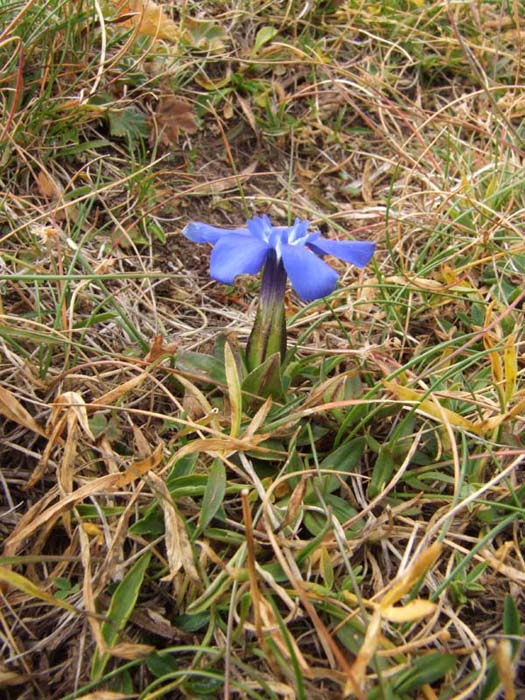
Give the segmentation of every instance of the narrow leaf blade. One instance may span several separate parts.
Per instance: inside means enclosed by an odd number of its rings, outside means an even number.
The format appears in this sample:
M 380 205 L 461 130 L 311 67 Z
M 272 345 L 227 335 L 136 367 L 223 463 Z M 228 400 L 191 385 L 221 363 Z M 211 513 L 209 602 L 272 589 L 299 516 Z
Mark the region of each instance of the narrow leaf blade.
M 105 622 L 101 626 L 102 637 L 108 648 L 113 647 L 117 641 L 119 633 L 125 626 L 135 607 L 151 557 L 151 553 L 147 552 L 136 561 L 114 591 Z M 92 672 L 93 679 L 100 679 L 109 658 L 109 653 L 102 657 L 96 654 L 93 661 Z
M 224 348 L 224 362 L 230 407 L 231 417 L 231 436 L 236 438 L 239 434 L 242 416 L 242 396 L 240 379 L 237 364 L 230 344 L 226 342 Z
M 226 489 L 226 474 L 224 465 L 220 459 L 215 459 L 210 469 L 209 476 L 202 502 L 198 528 L 195 534 L 197 536 L 203 532 L 216 514 L 223 502 Z

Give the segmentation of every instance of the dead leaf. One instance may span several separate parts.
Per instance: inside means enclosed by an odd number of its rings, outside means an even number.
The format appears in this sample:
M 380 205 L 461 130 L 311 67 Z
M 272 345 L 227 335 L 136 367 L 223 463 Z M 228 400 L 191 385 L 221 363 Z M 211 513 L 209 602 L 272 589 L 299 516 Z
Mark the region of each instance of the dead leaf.
M 46 592 L 27 578 L 19 574 L 4 566 L 0 566 L 0 583 L 16 589 L 23 592 L 30 598 L 36 598 L 52 606 L 61 608 L 71 612 L 76 612 L 74 607 L 68 603 Z
M 61 185 L 55 181 L 47 171 L 41 170 L 36 177 L 38 190 L 43 197 L 49 200 L 57 200 L 62 198 L 63 194 L 63 189 Z
M 412 622 L 431 615 L 436 609 L 436 604 L 430 601 L 422 599 L 415 599 L 407 602 L 405 605 L 395 606 L 385 606 L 381 605 L 381 613 L 384 619 L 394 623 L 403 623 Z
M 512 641 L 509 639 L 501 639 L 497 644 L 493 654 L 495 662 L 504 692 L 505 700 L 516 700 L 516 694 L 515 679 L 516 671 L 513 660 L 513 652 Z
M 53 424 L 58 413 L 65 409 L 75 420 L 80 426 L 89 439 L 95 440 L 94 436 L 91 430 L 89 423 L 86 406 L 84 399 L 78 392 L 66 391 L 57 397 L 56 401 L 53 404 L 53 408 L 49 423 Z
M 8 686 L 12 686 L 17 685 L 26 684 L 32 680 L 32 676 L 27 674 L 19 674 L 15 672 L 7 670 L 2 666 L 0 669 L 0 688 L 4 688 Z
M 203 410 L 202 406 L 198 400 L 191 393 L 185 392 L 182 403 L 184 411 L 187 416 L 190 420 L 194 422 L 199 420 L 206 416 L 206 412 Z
M 290 498 L 285 516 L 279 528 L 281 530 L 295 521 L 302 507 L 308 481 L 308 476 L 303 475 L 298 483 L 295 487 Z
M 10 391 L 0 386 L 0 413 L 10 420 L 42 436 L 46 436 L 46 432 L 34 419 Z
M 435 562 L 442 551 L 443 545 L 436 542 L 419 554 L 415 561 L 399 578 L 394 584 L 390 591 L 382 598 L 380 605 L 382 611 L 387 609 L 398 601 L 409 592 L 412 587 L 428 570 Z
M 155 651 L 155 647 L 147 644 L 136 644 L 124 642 L 110 647 L 112 648 L 108 650 L 111 655 L 118 658 L 131 661 L 144 658 Z
M 75 223 L 78 219 L 78 213 L 73 205 L 64 206 L 65 202 L 64 195 L 64 190 L 61 184 L 56 180 L 52 176 L 48 171 L 40 170 L 36 177 L 38 191 L 42 196 L 52 204 L 60 205 L 53 213 L 55 220 L 60 221 L 71 217 Z
M 95 598 L 93 594 L 93 586 L 90 545 L 87 532 L 86 523 L 79 528 L 79 535 L 81 554 L 81 559 L 84 571 L 83 586 L 82 592 L 84 608 L 87 614 L 87 618 L 95 642 L 99 653 L 103 654 L 107 648 L 101 632 L 100 623 L 97 614 L 95 602 Z
M 264 598 L 260 598 L 260 612 L 261 620 L 264 626 L 264 634 L 269 635 L 286 660 L 293 658 L 298 666 L 302 675 L 307 678 L 313 678 L 313 672 L 292 635 L 283 635 L 273 610 L 269 603 Z
M 152 120 L 150 136 L 150 144 L 154 145 L 158 137 L 163 145 L 169 147 L 177 144 L 180 131 L 182 130 L 188 133 L 195 133 L 198 128 L 191 104 L 186 100 L 173 94 L 171 95 L 164 95 L 160 98 L 155 111 L 152 116 Z
M 152 471 L 148 476 L 158 495 L 164 515 L 165 525 L 165 542 L 170 572 L 161 580 L 172 581 L 182 568 L 194 581 L 199 581 L 200 577 L 195 566 L 193 551 L 184 522 L 177 509 L 170 493 L 164 481 Z
M 265 441 L 269 438 L 269 434 L 258 434 L 245 439 L 229 437 L 212 437 L 192 440 L 177 451 L 172 459 L 180 459 L 186 455 L 201 451 L 214 456 L 218 453 L 228 453 L 254 451 L 265 454 L 276 454 L 273 450 L 258 444 Z
M 202 392 L 190 381 L 182 375 L 177 375 L 177 381 L 181 383 L 185 389 L 185 394 L 183 400 L 183 407 L 188 410 L 188 415 L 191 420 L 200 420 L 203 416 L 209 422 L 214 430 L 219 434 L 221 430 L 220 421 L 218 415 L 214 411 L 212 406 Z M 187 402 L 191 398 L 191 405 Z
M 248 181 L 252 177 L 258 166 L 258 162 L 254 161 L 241 171 L 235 175 L 231 175 L 197 185 L 193 189 L 193 193 L 200 195 L 218 195 L 228 190 L 232 190 L 238 188 L 240 182 Z
M 134 440 L 134 444 L 135 448 L 134 453 L 138 456 L 140 460 L 147 460 L 151 456 L 152 452 L 150 444 L 143 432 L 139 427 L 132 423 L 132 428 Z
M 122 458 L 116 454 L 108 438 L 105 434 L 103 434 L 98 440 L 98 446 L 100 455 L 106 466 L 108 473 L 113 474 L 120 473 L 119 464 Z
M 124 474 L 121 474 L 117 483 L 121 488 L 126 486 L 145 473 L 155 469 L 159 465 L 162 460 L 164 452 L 164 443 L 160 442 L 150 454 L 143 459 L 133 461 L 131 465 L 127 467 Z
M 352 681 L 348 680 L 345 688 L 344 697 L 349 697 L 354 695 L 356 684 L 359 688 L 363 689 L 367 668 L 376 651 L 380 636 L 381 630 L 381 611 L 377 607 L 368 621 L 368 625 L 363 643 L 351 667 Z
M 145 630 L 156 635 L 169 640 L 172 640 L 178 637 L 180 639 L 185 634 L 170 624 L 170 622 L 159 613 L 154 610 L 148 609 L 144 611 L 136 609 L 132 616 L 133 623 Z M 191 638 L 190 634 L 187 638 Z
M 112 0 L 112 4 L 116 6 L 118 11 L 118 16 L 112 21 L 122 26 L 131 28 L 136 31 L 137 36 L 148 36 L 158 39 L 163 39 L 175 43 L 179 41 L 179 29 L 176 23 L 166 15 L 163 8 L 152 0 Z
M 129 497 L 128 503 L 118 520 L 116 528 L 112 528 L 111 535 L 111 541 L 108 548 L 103 562 L 99 566 L 97 572 L 97 583 L 94 592 L 95 599 L 105 590 L 107 584 L 110 580 L 114 582 L 122 580 L 126 566 L 126 556 L 124 550 L 124 543 L 128 535 L 129 525 L 129 521 L 132 515 L 136 513 L 136 502 L 140 496 L 144 482 L 140 482 Z
M 75 491 L 67 497 L 59 501 L 42 512 L 28 511 L 8 537 L 4 545 L 4 556 L 14 556 L 24 541 L 43 528 L 48 527 L 55 521 L 68 509 L 84 499 L 99 493 L 103 493 L 120 487 L 121 474 L 110 474 L 91 481 Z
M 475 434 L 479 434 L 483 431 L 481 424 L 476 424 L 460 415 L 456 412 L 442 406 L 439 402 L 438 398 L 432 393 L 417 390 L 401 385 L 394 381 L 383 380 L 384 386 L 402 401 L 412 404 L 417 404 L 416 411 L 432 418 L 443 424 L 445 421 L 456 427 L 466 430 Z
M 248 101 L 244 98 L 237 94 L 237 99 L 242 109 L 251 128 L 257 136 L 260 132 L 257 126 L 255 116 Z
M 120 385 L 101 396 L 96 400 L 87 406 L 88 411 L 96 410 L 100 407 L 104 407 L 113 403 L 122 396 L 129 391 L 136 388 L 149 376 L 149 372 L 145 371 Z
M 59 420 L 55 420 L 54 424 L 50 426 L 50 421 L 48 421 L 48 441 L 44 449 L 40 459 L 27 483 L 23 486 L 23 490 L 26 491 L 32 489 L 36 483 L 40 480 L 47 470 L 49 460 L 53 449 L 55 445 L 64 443 L 61 437 L 66 421 L 66 416 L 62 415 Z
M 45 199 L 52 203 L 58 203 L 62 204 L 64 202 L 63 193 L 63 188 L 47 171 L 41 170 L 36 177 L 38 191 Z M 59 221 L 65 219 L 67 216 L 67 210 L 63 208 L 59 208 L 55 213 L 55 218 Z
M 220 90 L 227 86 L 232 81 L 232 70 L 228 67 L 224 76 L 221 78 L 214 77 L 213 79 L 209 77 L 203 72 L 198 73 L 195 77 L 195 81 L 199 86 L 208 91 L 213 91 Z
M 156 335 L 150 345 L 150 349 L 145 357 L 145 362 L 154 362 L 164 355 L 173 354 L 177 351 L 178 345 L 177 343 L 172 343 L 165 345 L 161 335 Z
M 98 690 L 79 697 L 78 696 L 77 700 L 125 700 L 132 697 L 136 697 L 135 694 L 127 694 L 118 692 L 103 690 Z
M 100 526 L 93 522 L 84 521 L 81 526 L 84 533 L 89 537 L 95 537 L 97 545 L 102 545 L 104 542 L 104 536 L 103 531 Z
M 264 423 L 272 406 L 273 401 L 271 396 L 269 396 L 257 411 L 250 423 L 245 432 L 245 437 L 249 438 L 253 437 Z
M 57 468 L 57 481 L 61 495 L 65 497 L 73 491 L 75 467 L 79 436 L 82 430 L 90 440 L 94 439 L 88 420 L 86 405 L 81 395 L 77 392 L 69 391 L 59 395 L 53 405 L 47 428 L 51 436 L 39 466 L 30 480 L 29 485 L 34 485 L 36 473 L 41 469 L 47 468 L 47 462 L 51 449 L 59 439 L 65 425 L 66 427 L 66 437 L 62 456 Z M 70 534 L 70 516 L 66 512 L 63 517 L 66 530 Z
M 510 565 L 503 563 L 501 559 L 492 555 L 487 549 L 481 549 L 482 561 L 486 562 L 489 566 L 508 580 L 511 580 L 518 584 L 523 586 L 525 583 L 525 573 L 522 571 Z

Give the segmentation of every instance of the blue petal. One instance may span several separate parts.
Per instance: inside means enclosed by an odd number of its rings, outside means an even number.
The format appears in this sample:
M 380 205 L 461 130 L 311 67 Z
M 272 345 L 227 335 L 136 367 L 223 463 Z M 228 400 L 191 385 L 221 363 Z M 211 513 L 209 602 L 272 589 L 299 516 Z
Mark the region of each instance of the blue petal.
M 299 245 L 282 245 L 282 252 L 283 263 L 292 285 L 303 301 L 309 301 L 329 295 L 335 288 L 338 275 L 333 269 L 311 251 Z
M 306 237 L 309 226 L 309 221 L 296 218 L 293 226 L 288 228 L 287 240 L 289 243 L 293 243 L 305 237 Z
M 231 229 L 227 229 L 216 227 L 200 222 L 191 222 L 183 229 L 182 234 L 191 241 L 198 243 L 209 243 L 214 244 L 223 236 L 232 234 L 245 235 L 249 235 L 247 228 Z
M 247 221 L 247 227 L 250 234 L 256 238 L 267 242 L 272 234 L 273 228 L 267 215 L 261 216 L 263 217 L 255 216 Z
M 261 240 L 243 234 L 231 233 L 218 239 L 213 249 L 210 260 L 210 276 L 221 283 L 232 284 L 236 276 L 242 274 L 254 274 L 259 272 L 264 263 L 269 247 Z
M 375 243 L 362 241 L 334 241 L 320 237 L 309 246 L 318 254 L 333 256 L 359 267 L 363 267 L 367 265 L 374 253 L 375 247 Z

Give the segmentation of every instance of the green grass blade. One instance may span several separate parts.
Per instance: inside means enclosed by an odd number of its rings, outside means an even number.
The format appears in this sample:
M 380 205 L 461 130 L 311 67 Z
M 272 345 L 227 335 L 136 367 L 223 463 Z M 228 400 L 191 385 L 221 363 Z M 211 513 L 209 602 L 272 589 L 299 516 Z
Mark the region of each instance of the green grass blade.
M 106 618 L 101 627 L 102 636 L 108 649 L 114 646 L 118 638 L 119 634 L 126 625 L 135 607 L 151 557 L 151 553 L 147 552 L 136 561 L 114 591 Z M 96 652 L 93 662 L 91 675 L 94 680 L 100 679 L 110 657 L 109 652 L 102 655 Z
M 211 521 L 223 503 L 227 483 L 226 472 L 223 462 L 219 459 L 215 459 L 210 468 L 208 479 L 202 501 L 199 518 L 199 522 L 195 537 L 200 535 Z

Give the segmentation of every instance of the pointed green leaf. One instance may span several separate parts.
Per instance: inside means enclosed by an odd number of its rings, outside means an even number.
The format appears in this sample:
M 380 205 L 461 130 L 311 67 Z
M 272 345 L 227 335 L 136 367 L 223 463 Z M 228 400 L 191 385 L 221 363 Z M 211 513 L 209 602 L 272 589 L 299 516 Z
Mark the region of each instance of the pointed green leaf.
M 279 353 L 274 353 L 269 357 L 259 366 L 250 372 L 242 384 L 242 391 L 262 398 L 266 398 L 270 396 L 277 399 L 283 395 L 283 389 L 281 377 L 281 357 Z
M 508 595 L 505 599 L 503 617 L 503 627 L 504 633 L 514 639 L 511 639 L 513 651 L 515 655 L 519 645 L 518 639 L 522 637 L 523 633 L 521 627 L 519 612 L 514 599 L 512 596 Z
M 206 527 L 217 513 L 218 509 L 222 506 L 226 489 L 226 474 L 223 462 L 219 459 L 215 459 L 210 469 L 209 476 L 203 498 L 201 508 L 198 527 L 195 533 L 195 537 L 204 531 Z
M 180 370 L 189 374 L 193 374 L 200 378 L 212 380 L 224 384 L 226 380 L 223 362 L 212 356 L 190 351 L 177 351 L 175 358 L 175 367 Z
M 402 673 L 400 678 L 395 685 L 395 689 L 399 694 L 412 692 L 426 684 L 430 684 L 440 679 L 452 670 L 456 664 L 456 659 L 454 655 L 435 652 L 423 656 L 413 661 L 410 668 Z
M 347 501 L 333 494 L 329 494 L 325 496 L 325 504 L 329 510 L 329 514 L 334 516 L 341 524 L 355 516 L 357 512 Z M 307 529 L 312 535 L 316 536 L 325 528 L 327 521 L 331 523 L 331 519 L 329 515 L 318 511 L 306 510 L 304 516 L 304 524 Z M 310 505 L 319 507 L 319 502 L 315 493 L 310 493 L 304 500 L 305 505 Z M 357 522 L 353 527 L 346 531 L 348 536 L 352 536 L 363 526 Z
M 345 480 L 349 476 L 343 472 L 353 472 L 362 458 L 365 446 L 365 439 L 360 437 L 347 442 L 331 452 L 320 464 L 321 469 L 328 469 L 342 473 L 339 478 L 324 474 L 320 477 L 320 481 L 323 494 L 327 494 L 336 491 L 341 485 L 341 478 Z
M 224 364 L 228 389 L 228 396 L 230 405 L 231 425 L 231 436 L 236 438 L 239 434 L 242 416 L 242 397 L 239 373 L 236 361 L 232 350 L 228 341 L 224 347 Z
M 119 634 L 126 625 L 135 607 L 151 557 L 151 553 L 147 552 L 136 561 L 114 591 L 106 618 L 101 627 L 102 636 L 108 648 L 114 646 L 118 639 Z M 100 678 L 109 659 L 109 653 L 100 656 L 96 651 L 92 666 L 92 678 L 95 680 Z
M 494 698 L 501 684 L 500 677 L 496 666 L 493 660 L 491 660 L 487 667 L 487 671 L 485 674 L 485 682 L 479 696 L 480 700 L 488 700 Z
M 62 608 L 71 612 L 75 612 L 75 608 L 65 601 L 43 590 L 23 575 L 17 573 L 6 567 L 0 566 L 0 584 L 6 584 L 23 592 L 28 596 L 42 601 L 50 605 Z
M 386 484 L 390 479 L 394 469 L 394 463 L 391 450 L 387 447 L 381 447 L 373 469 L 372 477 L 367 489 L 367 496 L 371 499 L 377 497 L 381 492 Z
M 278 31 L 277 29 L 271 26 L 264 26 L 258 31 L 255 39 L 254 48 L 254 53 L 257 53 L 262 47 L 273 39 L 277 35 Z
M 145 663 L 150 672 L 157 678 L 161 678 L 177 670 L 179 665 L 176 659 L 169 653 L 164 654 L 156 652 L 146 658 Z

